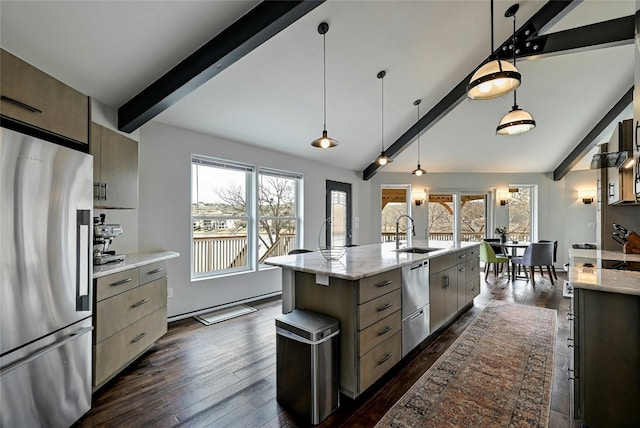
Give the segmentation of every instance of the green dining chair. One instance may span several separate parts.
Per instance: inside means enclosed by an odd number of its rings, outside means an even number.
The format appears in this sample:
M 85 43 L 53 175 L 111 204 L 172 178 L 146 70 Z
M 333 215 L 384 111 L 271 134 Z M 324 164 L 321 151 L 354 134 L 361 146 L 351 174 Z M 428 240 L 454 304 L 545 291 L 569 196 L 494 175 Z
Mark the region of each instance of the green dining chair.
M 480 259 L 485 265 L 485 283 L 487 280 L 488 272 L 492 263 L 494 266 L 494 274 L 497 278 L 498 272 L 498 265 L 501 265 L 500 272 L 502 272 L 506 264 L 507 268 L 508 277 L 510 280 L 510 273 L 508 265 L 509 263 L 509 258 L 505 256 L 497 256 L 489 243 L 485 242 L 481 242 L 480 247 Z

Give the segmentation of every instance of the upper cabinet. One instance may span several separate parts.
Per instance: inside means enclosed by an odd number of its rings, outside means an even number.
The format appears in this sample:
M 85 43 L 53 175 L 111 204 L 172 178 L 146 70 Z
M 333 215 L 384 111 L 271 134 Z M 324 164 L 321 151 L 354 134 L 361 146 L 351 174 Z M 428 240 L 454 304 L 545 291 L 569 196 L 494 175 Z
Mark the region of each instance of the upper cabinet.
M 83 144 L 88 144 L 89 108 L 89 98 L 81 93 L 59 81 L 4 50 L 0 49 L 0 67 L 1 93 L 0 110 L 2 115 L 52 134 L 70 139 Z
M 633 165 L 629 166 L 626 161 L 620 168 L 611 167 L 606 169 L 607 185 L 607 204 L 635 203 L 635 186 L 634 188 L 635 175 Z M 630 119 L 620 122 L 616 127 L 608 144 L 606 150 L 611 153 L 622 152 L 627 152 L 630 156 L 634 143 L 633 138 L 633 121 Z
M 94 208 L 125 208 L 135 209 L 138 205 L 138 143 L 112 130 L 92 122 L 90 137 L 90 152 L 94 157 Z

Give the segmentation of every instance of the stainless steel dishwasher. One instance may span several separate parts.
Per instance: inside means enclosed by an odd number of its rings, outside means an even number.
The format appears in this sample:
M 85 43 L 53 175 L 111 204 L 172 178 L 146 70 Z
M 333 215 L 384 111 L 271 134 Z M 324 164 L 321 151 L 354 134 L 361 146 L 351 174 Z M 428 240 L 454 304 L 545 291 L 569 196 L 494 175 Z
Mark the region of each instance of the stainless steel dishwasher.
M 429 319 L 429 260 L 426 260 L 402 267 L 402 357 L 406 355 L 425 339 L 429 336 L 430 332 Z

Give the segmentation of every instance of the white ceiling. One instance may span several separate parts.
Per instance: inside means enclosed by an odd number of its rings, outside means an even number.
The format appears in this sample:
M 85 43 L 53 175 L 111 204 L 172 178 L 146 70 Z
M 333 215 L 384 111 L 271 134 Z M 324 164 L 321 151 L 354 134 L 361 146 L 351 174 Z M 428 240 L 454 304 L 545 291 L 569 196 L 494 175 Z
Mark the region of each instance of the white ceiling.
M 369 165 L 381 151 L 381 83 L 375 74 L 384 69 L 384 147 L 388 147 L 418 119 L 414 100 L 422 98 L 421 115 L 433 106 L 490 54 L 489 1 L 327 1 L 155 118 L 154 120 L 359 171 Z M 118 107 L 257 4 L 255 1 L 1 1 L 0 6 L 0 46 L 111 107 Z M 517 93 L 519 106 L 532 114 L 539 125 L 531 132 L 515 137 L 496 137 L 494 128 L 513 103 L 513 96 L 489 101 L 464 101 L 421 137 L 422 166 L 432 172 L 552 172 L 633 84 L 634 46 L 629 45 L 518 62 L 523 82 Z M 635 13 L 635 0 L 585 0 L 551 28 L 552 32 Z M 322 38 L 316 28 L 322 20 L 331 24 L 327 37 L 327 130 L 341 145 L 328 151 L 312 148 L 309 143 L 322 133 Z M 495 0 L 495 46 L 510 36 L 513 21 L 502 16 L 513 1 Z M 415 142 L 382 171 L 410 171 L 416 167 L 417 146 Z M 519 27 L 545 3 L 537 0 L 521 0 L 517 21 Z M 630 107 L 619 119 L 631 117 Z

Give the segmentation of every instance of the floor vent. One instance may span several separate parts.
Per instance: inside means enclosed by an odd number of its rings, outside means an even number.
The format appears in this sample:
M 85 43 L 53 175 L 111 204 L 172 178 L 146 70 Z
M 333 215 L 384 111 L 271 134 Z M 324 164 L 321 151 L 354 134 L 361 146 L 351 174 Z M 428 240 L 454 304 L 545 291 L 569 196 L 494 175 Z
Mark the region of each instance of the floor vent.
M 255 308 L 244 305 L 239 305 L 228 308 L 218 310 L 204 314 L 192 317 L 195 319 L 205 325 L 210 325 L 247 314 L 258 310 Z

